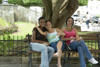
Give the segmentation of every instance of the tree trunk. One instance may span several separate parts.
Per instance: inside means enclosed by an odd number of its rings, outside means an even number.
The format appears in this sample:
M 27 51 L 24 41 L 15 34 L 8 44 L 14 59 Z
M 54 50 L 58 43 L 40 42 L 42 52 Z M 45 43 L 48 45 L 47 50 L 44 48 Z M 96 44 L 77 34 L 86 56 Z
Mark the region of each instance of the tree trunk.
M 44 6 L 44 10 L 43 15 L 46 19 L 47 20 L 51 20 L 52 24 L 54 28 L 62 28 L 63 25 L 68 17 L 69 17 L 75 12 L 79 5 L 78 2 L 78 0 L 42 0 Z

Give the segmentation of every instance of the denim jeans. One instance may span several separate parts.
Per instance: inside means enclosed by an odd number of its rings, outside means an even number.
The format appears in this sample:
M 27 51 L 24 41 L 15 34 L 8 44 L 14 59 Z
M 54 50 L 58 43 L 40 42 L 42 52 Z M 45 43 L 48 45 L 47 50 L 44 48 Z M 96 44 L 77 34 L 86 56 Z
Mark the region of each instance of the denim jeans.
M 31 42 L 30 44 L 31 48 L 32 51 L 36 51 L 41 52 L 41 65 L 39 66 L 44 67 L 49 67 L 49 64 L 51 60 L 54 53 L 54 49 L 53 48 L 48 46 L 44 46 L 44 45 L 39 43 L 35 43 Z
M 69 45 L 70 48 L 75 51 L 77 50 L 79 54 L 80 63 L 81 67 L 86 67 L 86 64 L 84 54 L 85 52 L 86 57 L 88 60 L 92 58 L 93 57 L 88 49 L 88 48 L 85 43 L 84 40 L 82 40 L 79 42 L 75 41 L 70 44 Z
M 89 24 L 90 20 L 86 20 L 87 29 L 88 27 L 89 29 Z

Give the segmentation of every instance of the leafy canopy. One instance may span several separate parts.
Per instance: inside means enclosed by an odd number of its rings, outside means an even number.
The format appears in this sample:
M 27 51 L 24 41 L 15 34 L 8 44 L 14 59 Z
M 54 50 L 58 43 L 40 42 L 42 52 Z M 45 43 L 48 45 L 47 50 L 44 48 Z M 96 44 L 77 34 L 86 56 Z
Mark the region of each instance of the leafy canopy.
M 87 5 L 88 4 L 88 0 L 79 0 L 79 5 L 82 6 Z
M 42 6 L 42 0 L 8 0 L 8 2 L 12 4 L 16 4 L 24 6 Z M 87 5 L 88 4 L 88 0 L 79 0 L 79 5 L 82 6 Z M 0 4 L 2 1 L 3 0 L 0 0 Z

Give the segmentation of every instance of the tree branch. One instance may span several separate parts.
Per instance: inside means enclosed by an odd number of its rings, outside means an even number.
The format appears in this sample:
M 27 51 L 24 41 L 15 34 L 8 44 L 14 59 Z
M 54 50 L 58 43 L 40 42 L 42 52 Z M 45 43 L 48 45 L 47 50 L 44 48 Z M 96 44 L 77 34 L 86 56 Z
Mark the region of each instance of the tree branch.
M 57 20 L 57 19 L 59 16 L 60 8 L 64 1 L 65 0 L 57 0 L 56 3 L 54 2 L 55 3 L 51 2 L 56 5 L 52 7 L 53 12 L 52 16 L 53 28 L 55 24 Z
M 61 14 L 58 19 L 56 23 L 57 25 L 54 26 L 57 27 L 61 28 L 65 22 L 67 18 L 73 14 L 75 12 L 79 5 L 78 4 L 78 0 L 69 0 L 68 6 L 66 8 Z

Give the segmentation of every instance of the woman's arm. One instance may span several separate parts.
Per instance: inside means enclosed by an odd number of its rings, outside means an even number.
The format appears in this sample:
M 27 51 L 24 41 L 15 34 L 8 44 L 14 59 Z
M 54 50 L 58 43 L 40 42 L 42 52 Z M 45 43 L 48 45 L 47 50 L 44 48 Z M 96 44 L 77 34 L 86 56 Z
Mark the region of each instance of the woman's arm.
M 76 35 L 76 40 L 79 41 L 81 40 L 78 34 L 78 32 L 76 28 L 74 28 Z
M 58 31 L 57 35 L 64 35 L 66 34 L 59 29 L 57 28 L 56 27 L 57 33 Z
M 74 28 L 76 34 L 76 38 L 78 38 L 79 37 L 78 32 L 76 28 Z
M 63 41 L 67 41 L 77 39 L 75 38 L 64 38 L 64 35 L 62 35 L 61 38 Z M 62 30 L 64 34 L 64 30 L 62 28 Z
M 41 35 L 47 36 L 46 35 L 47 33 L 42 31 L 38 26 L 36 21 L 36 23 L 35 24 L 37 29 Z

